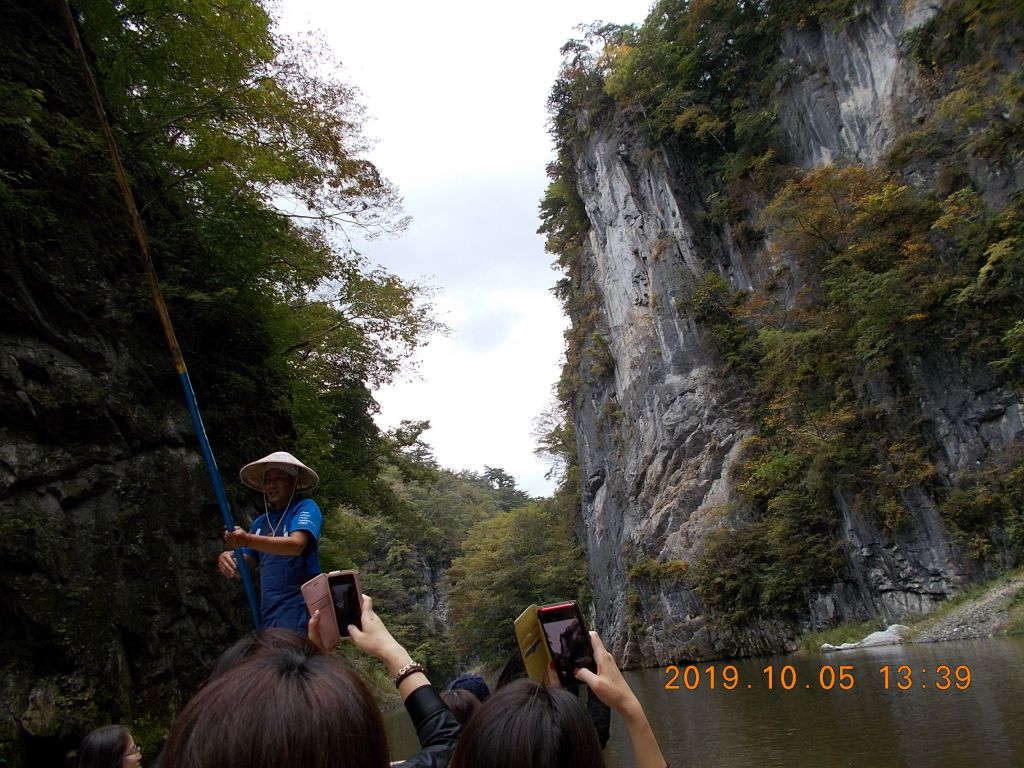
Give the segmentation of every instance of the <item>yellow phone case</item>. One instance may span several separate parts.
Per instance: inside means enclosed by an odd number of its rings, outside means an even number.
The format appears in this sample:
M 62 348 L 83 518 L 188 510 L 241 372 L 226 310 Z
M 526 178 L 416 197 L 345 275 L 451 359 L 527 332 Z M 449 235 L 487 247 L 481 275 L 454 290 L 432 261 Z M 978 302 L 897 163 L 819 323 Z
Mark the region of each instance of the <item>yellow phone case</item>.
M 551 656 L 543 635 L 543 630 L 538 618 L 538 608 L 537 604 L 532 604 L 521 613 L 514 623 L 515 634 L 519 648 L 529 678 L 546 684 Z

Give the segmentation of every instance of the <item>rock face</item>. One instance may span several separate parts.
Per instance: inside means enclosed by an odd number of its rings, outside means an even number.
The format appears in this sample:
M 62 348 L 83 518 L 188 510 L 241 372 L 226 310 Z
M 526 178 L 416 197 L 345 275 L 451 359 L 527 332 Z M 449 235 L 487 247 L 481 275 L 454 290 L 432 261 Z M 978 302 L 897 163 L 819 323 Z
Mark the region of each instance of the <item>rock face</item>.
M 247 627 L 248 613 L 241 588 L 218 579 L 213 568 L 222 524 L 170 360 L 159 347 L 159 329 L 150 316 L 123 314 L 111 297 L 138 295 L 131 283 L 143 277 L 134 270 L 108 284 L 109 294 L 88 299 L 74 288 L 93 281 L 55 257 L 50 264 L 37 264 L 44 274 L 66 276 L 68 285 L 52 284 L 42 296 L 40 283 L 6 272 L 0 386 L 5 417 L 0 428 L 0 536 L 2 543 L 0 623 L 4 707 L 0 727 L 0 752 L 13 764 L 59 764 L 63 753 L 105 712 L 124 722 L 151 717 L 165 722 L 185 701 L 211 662 L 210 648 L 224 648 Z
M 107 719 L 136 723 L 135 738 L 150 747 L 160 735 L 145 730 L 168 722 L 212 665 L 211 649 L 221 649 L 251 626 L 242 587 L 219 579 L 214 567 L 222 526 L 177 378 L 152 308 L 127 219 L 95 127 L 95 119 L 71 56 L 64 49 L 59 3 L 33 9 L 3 6 L 4 75 L 38 89 L 46 110 L 45 133 L 27 139 L 18 120 L 8 120 L 2 128 L 3 211 L 0 230 L 0 409 L 0 712 L 0 765 L 59 765 L 85 732 Z M 221 450 L 222 465 L 234 468 L 240 457 Z M 18 55 L 20 45 L 34 45 L 32 57 Z M 236 515 L 244 524 L 247 512 L 238 508 Z M 83 137 L 66 145 L 68 135 Z
M 599 625 L 621 653 L 626 640 L 628 562 L 647 558 L 692 560 L 699 553 L 706 530 L 726 522 L 722 517 L 733 493 L 725 475 L 743 437 L 749 433 L 739 395 L 717 376 L 717 359 L 705 348 L 698 325 L 681 308 L 681 300 L 708 270 L 727 273 L 742 284 L 753 285 L 757 268 L 732 261 L 725 247 L 693 227 L 694 193 L 677 185 L 687 174 L 674 168 L 664 151 L 652 154 L 625 126 L 597 133 L 588 145 L 577 170 L 590 224 L 586 281 L 598 287 L 602 309 L 603 333 L 613 365 L 589 355 L 582 365 L 601 374 L 585 393 L 576 419 L 583 488 L 584 521 Z M 698 618 L 702 612 L 700 598 L 687 590 L 671 596 L 657 596 L 665 625 L 692 627 L 703 656 L 761 648 L 760 641 L 706 637 Z M 656 627 L 637 661 L 652 661 L 669 656 L 678 648 L 678 638 L 660 638 Z M 638 649 L 627 648 L 631 660 Z
M 668 660 L 709 658 L 786 650 L 795 646 L 791 628 L 768 621 L 739 631 L 713 626 L 704 615 L 703 603 L 684 578 L 667 570 L 652 578 L 644 563 L 691 562 L 701 554 L 709 531 L 737 524 L 730 472 L 753 425 L 741 391 L 728 380 L 684 301 L 708 271 L 726 278 L 735 289 L 761 289 L 769 275 L 762 257 L 744 257 L 729 245 L 729 234 L 704 225 L 701 185 L 696 169 L 662 147 L 648 145 L 630 118 L 620 114 L 611 125 L 589 125 L 586 114 L 579 117 L 587 141 L 575 159 L 580 192 L 591 228 L 584 249 L 584 283 L 599 310 L 595 334 L 583 350 L 575 421 L 581 472 L 583 533 L 588 550 L 597 624 L 607 642 L 631 664 L 654 665 Z M 846 25 L 789 34 L 781 52 L 792 68 L 778 96 L 779 117 L 794 157 L 807 168 L 843 158 L 876 162 L 918 109 L 915 68 L 902 52 L 901 34 L 928 19 L 934 5 L 881 1 Z M 947 535 L 933 500 L 913 489 L 902 500 L 911 513 L 911 522 L 891 536 L 851 512 L 851 499 L 835 496 L 848 563 L 839 582 L 809 604 L 810 625 L 880 616 L 892 621 L 911 611 L 926 611 L 957 591 L 973 575 L 969 560 Z M 917 384 L 921 412 L 945 455 L 936 458 L 945 477 L 1022 438 L 1021 404 L 1015 393 L 994 383 L 986 372 L 962 371 L 953 360 L 921 359 L 906 375 Z
M 814 27 L 808 30 L 788 33 L 783 41 L 782 57 L 790 67 L 780 102 L 780 120 L 795 158 L 802 166 L 811 167 L 840 160 L 853 160 L 869 163 L 878 161 L 906 122 L 917 102 L 915 65 L 901 54 L 901 36 L 929 19 L 939 9 L 936 4 L 918 1 L 910 3 L 880 3 L 851 23 Z
M 212 661 L 209 648 L 224 648 L 247 627 L 248 614 L 241 589 L 217 579 L 213 566 L 222 526 L 174 373 L 161 351 L 131 326 L 94 303 L 69 302 L 62 308 L 63 287 L 55 286 L 48 306 L 40 306 L 37 287 L 16 279 L 5 303 L 3 339 L 0 380 L 5 418 L 0 429 L 0 533 L 3 557 L 0 575 L 4 596 L 0 612 L 4 711 L 0 734 L 0 752 L 14 764 L 59 764 L 62 755 L 103 711 L 124 722 L 153 717 L 165 722 L 182 705 Z M 55 261 L 52 274 L 89 280 Z M 127 282 L 142 277 L 133 270 L 124 279 L 125 296 L 134 293 Z M 139 316 L 140 327 L 159 334 L 153 322 Z

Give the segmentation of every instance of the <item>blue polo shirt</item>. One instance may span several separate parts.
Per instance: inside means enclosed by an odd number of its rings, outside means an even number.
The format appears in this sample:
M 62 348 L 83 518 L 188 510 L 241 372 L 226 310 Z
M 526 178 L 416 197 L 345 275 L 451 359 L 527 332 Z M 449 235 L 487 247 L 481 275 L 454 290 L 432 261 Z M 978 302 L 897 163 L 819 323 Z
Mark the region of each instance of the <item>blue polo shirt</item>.
M 250 528 L 250 533 L 265 536 L 286 537 L 295 531 L 306 531 L 312 540 L 300 556 L 273 555 L 247 548 L 242 549 L 243 553 L 252 556 L 258 563 L 260 584 L 261 622 L 263 628 L 280 627 L 291 629 L 305 635 L 307 631 L 308 615 L 300 589 L 301 585 L 321 572 L 318 551 L 318 541 L 322 526 L 322 514 L 316 503 L 310 499 L 299 499 L 293 501 L 284 511 L 271 510 L 257 518 Z

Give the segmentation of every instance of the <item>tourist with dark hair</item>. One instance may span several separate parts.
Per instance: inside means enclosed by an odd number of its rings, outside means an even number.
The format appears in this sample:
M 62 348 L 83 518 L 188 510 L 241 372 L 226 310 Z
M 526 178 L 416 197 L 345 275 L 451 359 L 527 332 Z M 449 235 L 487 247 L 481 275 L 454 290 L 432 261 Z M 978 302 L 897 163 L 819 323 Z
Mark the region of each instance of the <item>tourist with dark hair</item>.
M 460 725 L 464 726 L 481 705 L 480 699 L 469 690 L 464 688 L 458 688 L 453 690 L 446 690 L 440 694 L 441 698 L 448 707 Z
M 423 666 L 413 660 L 404 647 L 396 641 L 373 610 L 371 597 L 362 595 L 361 630 L 351 624 L 348 629 L 354 644 L 365 653 L 378 659 L 383 663 L 397 688 L 416 731 L 421 747 L 420 751 L 408 760 L 397 764 L 403 768 L 445 768 L 460 734 L 460 725 L 425 675 Z M 308 630 L 310 641 L 322 648 L 319 634 L 320 612 L 316 611 L 309 621 Z
M 111 725 L 96 729 L 87 734 L 80 744 L 74 765 L 78 768 L 139 768 L 142 763 L 142 752 L 127 729 L 120 725 Z
M 223 653 L 209 679 L 183 709 L 173 725 L 160 761 L 160 768 L 277 768 L 288 765 L 310 768 L 383 768 L 390 765 L 386 735 L 376 700 L 354 671 L 344 662 L 319 650 L 319 615 L 317 611 L 309 622 L 309 640 L 281 630 L 268 630 L 245 637 Z M 416 725 L 424 748 L 413 766 L 445 767 L 461 729 L 422 671 L 374 613 L 370 599 L 363 596 L 362 629 L 349 628 L 354 641 L 363 650 L 384 662 Z
M 525 765 L 534 768 L 597 768 L 602 765 L 602 754 L 593 725 L 575 697 L 567 691 L 528 679 L 518 679 L 497 690 L 466 725 L 452 759 L 452 768 L 520 768 Z
M 340 660 L 312 648 L 311 653 L 285 647 L 257 653 L 240 661 L 209 680 L 186 705 L 173 724 L 160 761 L 161 768 L 272 768 L 291 765 L 306 768 L 385 768 L 389 765 L 388 748 L 382 720 L 374 697 L 350 667 Z
M 453 768 L 601 768 L 603 764 L 600 744 L 593 724 L 574 696 L 554 685 L 546 686 L 532 680 L 520 679 L 501 686 L 473 716 L 465 727 L 451 762 Z M 641 706 L 597 634 L 590 632 L 598 673 L 578 668 L 574 676 L 624 719 L 633 749 L 636 768 L 668 768 Z
M 208 682 L 245 659 L 255 656 L 273 653 L 282 650 L 295 650 L 308 655 L 319 650 L 314 646 L 306 636 L 287 629 L 272 628 L 263 630 L 255 630 L 248 633 L 221 653 L 207 677 Z
M 586 710 L 596 731 L 599 743 L 603 750 L 606 746 L 610 737 L 610 708 L 590 690 L 587 695 Z M 521 653 L 517 650 L 510 657 L 499 674 L 495 688 L 500 689 L 513 681 L 526 678 L 527 674 Z M 578 698 L 578 686 L 572 686 L 568 691 Z M 558 676 L 554 676 L 550 682 L 556 685 Z

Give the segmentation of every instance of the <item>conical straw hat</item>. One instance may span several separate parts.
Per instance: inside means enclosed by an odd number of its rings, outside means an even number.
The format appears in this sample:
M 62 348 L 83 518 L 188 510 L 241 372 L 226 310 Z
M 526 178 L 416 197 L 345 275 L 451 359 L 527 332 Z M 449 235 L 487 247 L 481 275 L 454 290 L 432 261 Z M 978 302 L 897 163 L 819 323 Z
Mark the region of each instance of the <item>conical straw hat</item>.
M 319 478 L 316 472 L 287 452 L 277 451 L 246 465 L 240 470 L 239 477 L 241 482 L 251 488 L 262 491 L 264 475 L 267 469 L 279 469 L 296 478 L 295 492 L 306 492 L 311 490 L 317 485 Z

